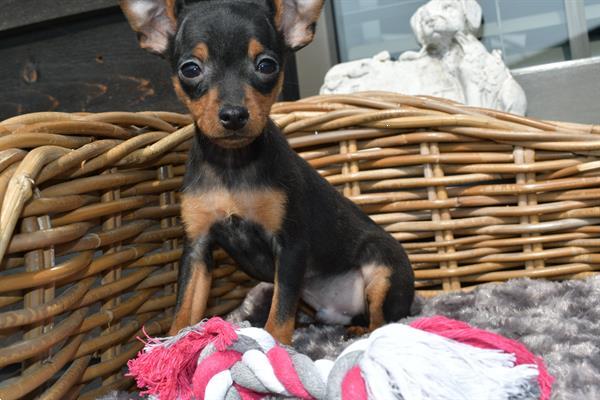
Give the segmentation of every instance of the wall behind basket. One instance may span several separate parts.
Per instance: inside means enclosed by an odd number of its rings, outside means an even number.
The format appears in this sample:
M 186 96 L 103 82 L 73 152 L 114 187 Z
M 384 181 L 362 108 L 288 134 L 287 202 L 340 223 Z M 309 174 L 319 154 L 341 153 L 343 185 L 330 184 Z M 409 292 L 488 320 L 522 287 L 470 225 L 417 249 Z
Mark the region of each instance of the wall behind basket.
M 53 110 L 71 112 L 131 111 L 144 110 L 185 111 L 176 98 L 170 84 L 170 69 L 167 62 L 140 49 L 135 38 L 119 8 L 116 0 L 7 0 L 3 4 L 0 22 L 0 120 L 22 113 Z M 295 99 L 298 95 L 295 65 L 291 62 L 286 74 L 285 99 Z

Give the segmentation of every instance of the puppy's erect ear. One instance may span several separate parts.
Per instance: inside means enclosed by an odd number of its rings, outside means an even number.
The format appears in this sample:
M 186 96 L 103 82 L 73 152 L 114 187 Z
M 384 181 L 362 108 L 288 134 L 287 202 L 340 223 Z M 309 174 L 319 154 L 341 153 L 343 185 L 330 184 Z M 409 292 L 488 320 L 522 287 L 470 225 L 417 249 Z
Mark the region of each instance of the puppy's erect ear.
M 175 13 L 175 0 L 120 0 L 120 5 L 131 27 L 138 35 L 138 39 L 141 47 L 155 54 L 163 55 L 168 47 L 170 38 L 174 35 L 177 25 Z
M 275 22 L 277 27 L 283 34 L 287 46 L 293 50 L 298 50 L 307 45 L 313 40 L 316 24 L 325 0 L 273 0 L 275 8 Z

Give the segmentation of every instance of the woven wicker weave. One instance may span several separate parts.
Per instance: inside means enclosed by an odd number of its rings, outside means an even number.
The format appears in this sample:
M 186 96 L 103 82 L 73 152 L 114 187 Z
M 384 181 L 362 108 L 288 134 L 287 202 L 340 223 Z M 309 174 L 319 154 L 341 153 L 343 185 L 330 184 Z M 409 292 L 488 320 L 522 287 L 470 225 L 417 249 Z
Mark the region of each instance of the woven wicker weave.
M 112 113 L 95 114 L 38 113 L 14 117 L 0 124 L 0 400 L 39 396 L 44 399 L 93 398 L 109 390 L 130 388 L 132 381 L 122 376 L 122 367 L 143 345 L 135 339 L 143 324 L 148 335 L 159 335 L 167 330 L 175 297 L 176 268 L 183 231 L 178 221 L 178 192 L 193 131 L 188 116 L 162 112 Z M 419 293 L 431 296 L 446 290 L 467 290 L 478 284 L 518 277 L 574 278 L 594 272 L 600 265 L 600 128 L 585 125 L 538 121 L 488 110 L 468 108 L 445 101 L 383 93 L 363 93 L 359 95 L 319 97 L 274 105 L 273 116 L 297 151 L 335 185 L 404 244 L 414 265 Z M 237 306 L 254 283 L 221 253 L 211 294 L 209 314 L 222 314 Z

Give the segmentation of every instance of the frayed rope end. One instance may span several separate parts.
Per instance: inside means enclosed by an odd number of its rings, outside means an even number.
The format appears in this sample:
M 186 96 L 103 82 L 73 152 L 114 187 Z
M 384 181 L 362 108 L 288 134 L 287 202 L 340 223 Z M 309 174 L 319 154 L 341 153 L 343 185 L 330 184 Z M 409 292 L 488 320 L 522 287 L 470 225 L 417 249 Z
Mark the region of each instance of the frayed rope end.
M 162 400 L 169 400 L 174 399 L 188 400 L 192 398 L 192 391 L 191 384 L 198 357 L 201 352 L 207 345 L 212 343 L 219 351 L 223 351 L 237 339 L 236 327 L 218 317 L 213 317 L 192 327 L 183 329 L 176 336 L 169 338 L 151 338 L 143 331 L 147 338 L 146 345 L 143 350 L 139 352 L 136 358 L 129 361 L 127 376 L 134 377 L 139 388 L 147 388 L 140 394 L 145 395 L 155 395 Z

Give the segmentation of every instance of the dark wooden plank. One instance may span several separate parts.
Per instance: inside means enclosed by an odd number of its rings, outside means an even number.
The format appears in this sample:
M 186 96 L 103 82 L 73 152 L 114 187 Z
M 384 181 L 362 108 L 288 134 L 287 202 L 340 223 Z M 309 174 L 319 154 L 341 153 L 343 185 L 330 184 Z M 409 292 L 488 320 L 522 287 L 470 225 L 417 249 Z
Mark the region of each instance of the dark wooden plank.
M 115 8 L 114 13 L 104 14 L 47 27 L 6 37 L 0 43 L 0 80 L 0 119 L 23 113 L 44 110 L 76 111 L 149 110 L 185 111 L 176 98 L 170 82 L 170 68 L 167 62 L 140 49 L 136 39 L 119 10 Z
M 2 7 L 2 16 L 0 19 L 0 31 L 6 30 L 50 20 L 84 13 L 114 7 L 118 5 L 118 0 L 62 0 L 58 1 L 54 0 L 2 0 L 0 3 Z

